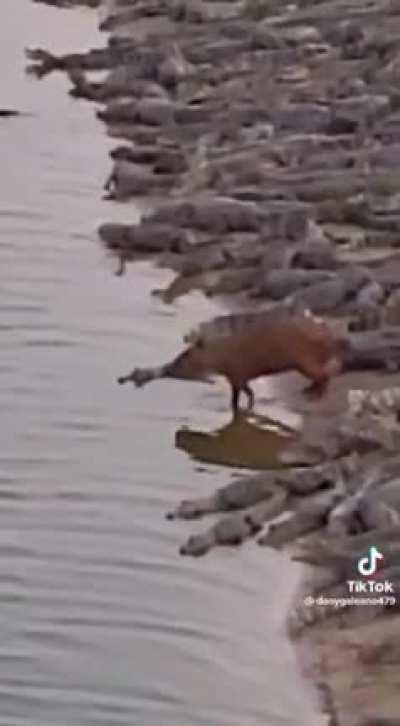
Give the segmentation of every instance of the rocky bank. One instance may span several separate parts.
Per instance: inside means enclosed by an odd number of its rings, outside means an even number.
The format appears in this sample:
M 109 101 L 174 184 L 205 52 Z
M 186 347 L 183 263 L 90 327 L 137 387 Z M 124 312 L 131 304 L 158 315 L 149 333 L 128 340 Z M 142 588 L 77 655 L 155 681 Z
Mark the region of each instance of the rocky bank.
M 304 667 L 321 686 L 322 702 L 333 726 L 393 726 L 400 724 L 399 627 L 400 583 L 399 388 L 400 344 L 400 4 L 394 0 L 299 0 L 291 5 L 273 0 L 114 0 L 100 5 L 101 28 L 108 33 L 103 47 L 58 57 L 41 48 L 27 50 L 30 72 L 41 78 L 53 72 L 65 72 L 70 77 L 72 96 L 92 100 L 109 136 L 116 139 L 104 192 L 111 201 L 126 202 L 126 224 L 104 223 L 99 230 L 100 241 L 118 258 L 118 274 L 124 274 L 127 264 L 147 256 L 175 273 L 167 289 L 153 291 L 167 304 L 195 289 L 233 303 L 239 312 L 206 323 L 188 337 L 214 335 L 253 324 L 260 316 L 309 310 L 325 317 L 348 340 L 344 374 L 335 386 L 334 405 L 300 406 L 301 428 L 287 427 L 277 469 L 237 479 L 208 497 L 182 502 L 168 517 L 192 519 L 219 512 L 223 517 L 182 544 L 182 555 L 200 556 L 217 546 L 233 546 L 255 537 L 260 547 L 282 547 L 306 564 L 309 574 L 287 620 L 290 634 L 298 641 Z M 349 580 L 356 580 L 356 564 L 372 544 L 384 555 L 383 566 L 374 577 L 378 586 L 390 582 L 394 590 L 377 603 L 348 606 Z M 130 199 L 146 208 L 139 223 L 130 223 Z M 190 431 L 177 433 L 177 445 L 191 449 Z M 244 416 L 231 423 L 230 433 L 250 425 Z

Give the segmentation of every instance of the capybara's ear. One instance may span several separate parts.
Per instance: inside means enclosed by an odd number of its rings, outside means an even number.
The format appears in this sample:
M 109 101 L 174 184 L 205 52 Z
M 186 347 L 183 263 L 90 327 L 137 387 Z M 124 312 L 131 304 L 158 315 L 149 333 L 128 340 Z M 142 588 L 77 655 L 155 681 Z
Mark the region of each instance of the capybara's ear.
M 195 348 L 199 349 L 203 349 L 204 347 L 204 339 L 200 336 L 199 336 L 196 341 L 194 345 Z

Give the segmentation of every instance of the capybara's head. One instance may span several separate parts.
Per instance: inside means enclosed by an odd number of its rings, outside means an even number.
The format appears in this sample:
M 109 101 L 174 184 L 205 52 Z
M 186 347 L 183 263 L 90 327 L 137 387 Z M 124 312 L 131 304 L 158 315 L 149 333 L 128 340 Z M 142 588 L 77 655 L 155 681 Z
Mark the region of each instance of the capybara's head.
M 169 364 L 164 369 L 164 375 L 168 377 L 180 379 L 188 379 L 203 380 L 207 375 L 207 370 L 205 362 L 205 353 L 203 344 L 200 340 L 198 343 L 187 348 L 180 354 Z

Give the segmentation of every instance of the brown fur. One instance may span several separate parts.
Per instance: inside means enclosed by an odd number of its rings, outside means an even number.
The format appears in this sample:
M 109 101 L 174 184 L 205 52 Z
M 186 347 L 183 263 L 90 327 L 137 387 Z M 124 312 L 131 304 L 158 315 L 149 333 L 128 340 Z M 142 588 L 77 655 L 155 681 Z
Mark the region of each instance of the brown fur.
M 225 376 L 232 386 L 232 405 L 235 410 L 238 406 L 239 393 L 243 390 L 248 396 L 250 406 L 253 402 L 253 394 L 247 383 L 261 376 L 295 370 L 299 372 L 312 381 L 312 389 L 322 391 L 331 377 L 341 371 L 341 357 L 339 345 L 326 323 L 309 317 L 272 321 L 240 333 L 199 342 L 187 349 L 166 368 L 166 376 L 185 378 L 203 377 L 213 373 Z

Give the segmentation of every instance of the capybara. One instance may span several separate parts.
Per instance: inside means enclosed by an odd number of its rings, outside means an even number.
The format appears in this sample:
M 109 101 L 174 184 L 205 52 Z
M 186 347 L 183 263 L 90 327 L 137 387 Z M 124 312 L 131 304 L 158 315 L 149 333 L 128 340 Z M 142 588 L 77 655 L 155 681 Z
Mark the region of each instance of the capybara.
M 232 391 L 231 403 L 234 411 L 238 409 L 240 391 L 247 395 L 249 409 L 254 405 L 254 394 L 248 382 L 261 376 L 291 371 L 299 371 L 313 383 L 308 390 L 322 393 L 330 378 L 340 373 L 342 366 L 341 345 L 326 323 L 311 316 L 301 316 L 271 321 L 233 335 L 202 340 L 201 338 L 193 345 L 187 348 L 171 362 L 157 368 L 135 369 L 129 375 L 118 378 L 120 384 L 131 381 L 139 386 L 158 378 L 206 380 L 214 374 L 222 375 L 229 381 Z

